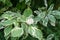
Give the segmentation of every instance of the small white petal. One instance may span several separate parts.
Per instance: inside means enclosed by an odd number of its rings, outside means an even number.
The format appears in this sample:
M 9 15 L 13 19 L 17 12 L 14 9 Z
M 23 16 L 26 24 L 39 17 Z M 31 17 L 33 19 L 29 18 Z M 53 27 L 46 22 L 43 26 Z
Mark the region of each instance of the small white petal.
M 27 18 L 26 23 L 30 25 L 34 23 L 34 21 L 31 17 L 30 19 L 28 19 Z

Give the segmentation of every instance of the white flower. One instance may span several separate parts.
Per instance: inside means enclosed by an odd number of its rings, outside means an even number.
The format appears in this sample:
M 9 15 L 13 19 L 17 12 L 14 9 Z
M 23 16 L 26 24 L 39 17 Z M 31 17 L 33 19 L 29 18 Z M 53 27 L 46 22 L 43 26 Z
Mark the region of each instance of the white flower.
M 26 21 L 26 23 L 30 25 L 34 23 L 34 20 L 32 18 L 28 18 Z

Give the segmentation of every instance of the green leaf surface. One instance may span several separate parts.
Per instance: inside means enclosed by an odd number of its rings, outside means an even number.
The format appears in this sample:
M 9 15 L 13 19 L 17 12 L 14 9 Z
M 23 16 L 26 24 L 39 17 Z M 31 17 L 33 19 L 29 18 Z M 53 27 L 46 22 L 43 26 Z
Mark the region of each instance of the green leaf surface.
M 54 12 L 53 10 L 51 14 L 55 16 L 57 18 L 55 19 L 60 19 L 60 11 L 54 10 Z
M 54 36 L 54 39 L 56 40 L 60 40 L 59 37 L 60 36 Z
M 3 16 L 1 17 L 9 20 L 13 19 L 13 17 L 15 14 L 16 13 L 9 11 L 7 11 L 3 13 L 5 14 L 1 15 Z
M 7 37 L 10 33 L 12 29 L 12 26 L 7 26 L 4 30 L 5 37 L 6 35 Z
M 25 0 L 26 3 L 30 1 L 31 0 Z
M 8 11 L 4 12 L 4 13 L 1 17 L 5 19 L 12 20 L 14 18 L 22 17 L 21 16 L 21 14 L 20 13 L 16 13 L 11 11 Z
M 1 16 L 6 19 L 11 20 L 13 17 L 7 14 L 5 14 Z
M 54 34 L 49 34 L 51 35 L 48 35 L 46 40 L 52 40 L 52 39 L 54 36 Z
M 28 7 L 29 8 L 25 9 L 23 15 L 26 17 L 28 17 L 32 15 L 32 10 Z
M 34 13 L 39 14 L 40 14 L 40 11 L 36 11 L 38 10 L 34 11 Z
M 23 15 L 19 16 L 21 17 L 17 17 L 17 21 L 20 22 L 25 22 L 26 21 L 26 17 Z
M 41 12 L 38 16 L 41 18 L 39 19 L 43 19 L 45 17 L 45 13 L 47 12 Z
M 55 26 L 56 19 L 55 18 L 53 15 L 48 15 L 48 19 L 50 20 L 50 24 L 53 26 Z
M 0 23 L 0 29 L 3 29 L 4 28 Z
M 22 23 L 21 26 L 24 30 L 24 37 L 23 35 L 24 38 L 22 39 L 26 39 L 28 36 L 28 25 L 24 23 Z
M 48 17 L 45 17 L 43 20 L 43 25 L 47 27 L 48 21 Z
M 34 19 L 35 23 L 36 23 L 44 19 L 45 15 L 46 12 L 45 12 L 33 11 L 37 14 L 38 14 Z
M 11 33 L 11 37 L 21 37 L 23 34 L 24 33 L 22 28 L 16 27 L 12 29 Z
M 40 21 L 44 19 L 45 15 L 46 12 L 43 12 L 35 11 L 36 14 L 39 14 L 34 18 L 35 24 Z
M 5 26 L 12 25 L 13 24 L 13 20 L 6 20 L 2 22 L 1 21 L 1 25 Z
M 34 37 L 40 39 L 38 40 L 42 40 L 43 36 L 41 30 L 40 30 L 35 27 L 29 27 L 28 32 L 30 35 Z
M 11 37 L 11 40 L 19 40 L 19 37 Z
M 38 21 L 39 22 L 41 20 L 40 17 L 36 16 L 34 19 L 36 25 Z
M 49 8 L 48 7 L 48 11 L 52 11 L 54 6 L 54 4 L 51 4 Z
M 22 22 L 21 26 L 26 32 L 27 30 L 27 26 L 28 28 L 27 24 L 23 23 Z
M 29 7 L 31 3 L 31 0 L 25 0 L 25 5 L 26 3 Z

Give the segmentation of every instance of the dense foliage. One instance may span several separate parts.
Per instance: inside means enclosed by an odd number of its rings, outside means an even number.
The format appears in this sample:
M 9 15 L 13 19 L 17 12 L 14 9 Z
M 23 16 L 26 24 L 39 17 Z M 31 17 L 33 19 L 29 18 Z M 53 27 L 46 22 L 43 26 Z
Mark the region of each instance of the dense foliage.
M 0 40 L 60 40 L 60 6 L 59 8 L 60 4 L 60 0 L 0 0 Z

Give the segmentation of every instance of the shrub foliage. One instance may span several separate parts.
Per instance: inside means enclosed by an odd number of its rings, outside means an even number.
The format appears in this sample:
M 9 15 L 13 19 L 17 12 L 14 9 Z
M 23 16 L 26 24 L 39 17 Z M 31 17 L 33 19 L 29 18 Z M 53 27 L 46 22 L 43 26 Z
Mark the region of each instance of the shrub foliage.
M 60 40 L 60 6 L 59 8 L 60 4 L 60 0 L 0 0 L 0 40 Z

